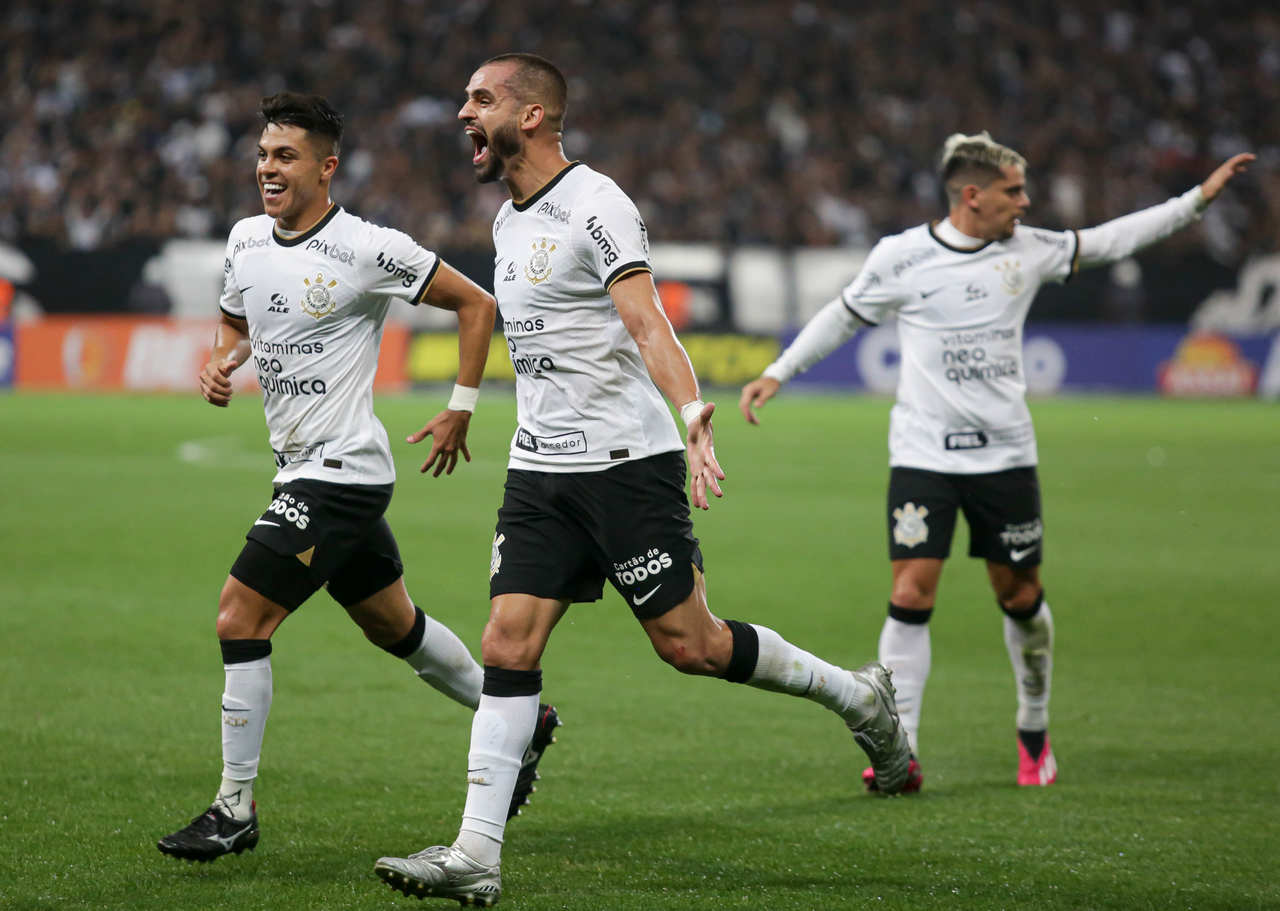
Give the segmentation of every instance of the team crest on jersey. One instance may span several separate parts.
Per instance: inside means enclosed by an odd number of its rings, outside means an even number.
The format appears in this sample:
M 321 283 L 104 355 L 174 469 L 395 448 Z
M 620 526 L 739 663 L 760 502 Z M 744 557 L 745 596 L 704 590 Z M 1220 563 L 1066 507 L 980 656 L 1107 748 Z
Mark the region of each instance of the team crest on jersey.
M 505 540 L 505 535 L 497 533 L 492 544 L 490 571 L 491 580 L 499 571 L 502 560 L 502 556 L 500 552 L 500 546 Z
M 552 270 L 550 255 L 556 249 L 556 245 L 547 238 L 543 237 L 535 240 L 532 245 L 533 253 L 525 267 L 525 275 L 532 284 L 536 285 L 547 280 L 551 276 Z
M 1004 290 L 1010 295 L 1016 295 L 1024 289 L 1024 279 L 1020 267 L 1020 260 L 1005 260 L 995 265 L 995 269 L 1000 273 Z
M 917 507 L 913 502 L 908 502 L 901 507 L 894 510 L 892 514 L 895 520 L 893 531 L 895 543 L 910 548 L 928 540 L 928 529 L 925 519 L 930 510 L 923 506 Z
M 303 311 L 318 320 L 333 313 L 336 309 L 336 303 L 330 290 L 337 285 L 337 280 L 331 280 L 326 283 L 322 274 L 317 273 L 314 282 L 308 278 L 302 279 L 306 286 L 300 306 Z

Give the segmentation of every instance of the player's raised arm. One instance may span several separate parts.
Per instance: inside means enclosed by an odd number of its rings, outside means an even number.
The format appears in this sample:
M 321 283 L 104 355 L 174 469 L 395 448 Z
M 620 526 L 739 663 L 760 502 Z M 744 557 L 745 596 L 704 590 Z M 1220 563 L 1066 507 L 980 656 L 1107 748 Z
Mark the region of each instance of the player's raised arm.
M 235 369 L 246 361 L 250 354 L 248 322 L 223 312 L 215 336 L 209 358 L 199 374 L 198 380 L 202 397 L 214 406 L 227 407 L 233 391 L 230 375 Z
M 1100 225 L 1079 231 L 1079 262 L 1081 267 L 1104 265 L 1118 261 L 1173 234 L 1196 221 L 1206 208 L 1232 179 L 1244 172 L 1256 156 L 1251 153 L 1241 153 L 1230 158 L 1212 172 L 1203 183 L 1168 201 L 1106 222 Z
M 477 401 L 495 320 L 496 304 L 493 296 L 452 267 L 442 261 L 423 299 L 427 304 L 456 312 L 459 326 L 459 371 L 453 394 L 445 410 L 436 415 L 424 427 L 407 438 L 409 443 L 417 443 L 429 435 L 433 438 L 432 448 L 420 470 L 423 474 L 434 466 L 433 478 L 442 473 L 451 474 L 456 465 L 459 451 L 468 462 L 471 458 L 466 443 L 469 421 Z
M 718 497 L 724 496 L 718 482 L 726 477 L 715 456 L 711 420 L 715 405 L 701 402 L 697 380 L 690 361 L 663 310 L 651 273 L 646 270 L 634 272 L 615 281 L 608 291 L 628 331 L 635 341 L 652 379 L 667 399 L 679 407 L 687 428 L 686 448 L 689 462 L 691 498 L 693 505 L 704 510 L 709 508 L 708 489 Z

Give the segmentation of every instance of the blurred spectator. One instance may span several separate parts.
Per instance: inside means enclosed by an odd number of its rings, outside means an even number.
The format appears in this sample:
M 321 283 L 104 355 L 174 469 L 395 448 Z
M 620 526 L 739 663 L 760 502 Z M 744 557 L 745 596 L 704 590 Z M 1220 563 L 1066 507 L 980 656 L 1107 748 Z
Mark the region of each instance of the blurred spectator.
M 1227 207 L 1203 230 L 1171 242 L 1199 246 L 1227 265 L 1278 246 L 1280 172 L 1280 9 L 1272 5 L 1150 0 L 1125 11 L 1104 0 L 1063 4 L 1004 0 L 884 0 L 855 6 L 827 0 L 744 0 L 738 3 L 538 0 L 436 4 L 421 0 L 275 0 L 238 4 L 193 4 L 179 0 L 13 0 L 0 14 L 4 82 L 0 97 L 0 239 L 42 238 L 86 250 L 140 237 L 223 237 L 235 219 L 261 211 L 252 179 L 259 97 L 284 87 L 324 93 L 350 118 L 335 197 L 358 214 L 405 229 L 431 248 L 487 250 L 501 191 L 475 187 L 456 113 L 467 77 L 485 57 L 508 50 L 533 50 L 556 60 L 573 82 L 565 150 L 618 179 L 638 203 L 655 239 L 782 245 L 860 244 L 944 212 L 932 165 L 946 134 L 984 129 L 1028 155 L 1034 222 L 1058 228 L 1091 224 L 1179 193 L 1229 154 L 1246 148 L 1260 153 L 1250 196 Z

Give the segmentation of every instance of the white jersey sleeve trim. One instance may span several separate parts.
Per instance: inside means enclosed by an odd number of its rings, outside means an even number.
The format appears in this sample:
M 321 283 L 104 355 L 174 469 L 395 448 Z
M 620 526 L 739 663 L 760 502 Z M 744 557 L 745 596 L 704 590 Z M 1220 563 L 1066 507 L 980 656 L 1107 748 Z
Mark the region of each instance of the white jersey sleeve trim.
M 1080 267 L 1103 265 L 1119 261 L 1136 252 L 1167 237 L 1198 220 L 1206 205 L 1201 188 L 1197 186 L 1185 193 L 1162 203 L 1077 232 L 1078 239 L 1077 262 Z
M 792 343 L 775 362 L 765 369 L 764 375 L 783 383 L 827 357 L 855 335 L 865 322 L 850 309 L 841 297 L 829 302 L 809 321 Z

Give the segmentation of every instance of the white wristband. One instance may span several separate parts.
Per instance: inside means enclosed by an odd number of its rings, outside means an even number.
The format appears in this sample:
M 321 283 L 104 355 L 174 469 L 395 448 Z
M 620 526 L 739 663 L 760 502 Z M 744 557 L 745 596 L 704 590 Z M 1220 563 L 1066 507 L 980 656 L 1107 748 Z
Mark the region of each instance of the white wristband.
M 447 410 L 474 412 L 478 399 L 479 387 L 468 387 L 454 384 L 452 395 L 447 406 Z
M 680 407 L 680 414 L 682 419 L 687 427 L 698 418 L 702 411 L 705 403 L 700 399 L 696 399 Z

